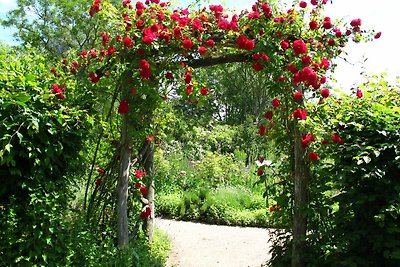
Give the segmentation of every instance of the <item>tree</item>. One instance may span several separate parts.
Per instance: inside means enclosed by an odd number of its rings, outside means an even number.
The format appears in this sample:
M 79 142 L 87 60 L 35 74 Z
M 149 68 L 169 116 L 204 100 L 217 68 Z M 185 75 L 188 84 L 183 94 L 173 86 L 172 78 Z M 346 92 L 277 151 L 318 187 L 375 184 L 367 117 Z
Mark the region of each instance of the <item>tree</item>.
M 29 45 L 45 52 L 51 57 L 59 57 L 71 49 L 81 51 L 86 47 L 93 47 L 96 39 L 100 33 L 99 29 L 105 26 L 99 18 L 90 18 L 88 11 L 90 7 L 90 2 L 83 0 L 75 1 L 33 0 L 35 1 L 17 0 L 18 8 L 9 12 L 7 19 L 2 21 L 3 26 L 13 26 L 18 29 L 14 36 L 24 45 Z

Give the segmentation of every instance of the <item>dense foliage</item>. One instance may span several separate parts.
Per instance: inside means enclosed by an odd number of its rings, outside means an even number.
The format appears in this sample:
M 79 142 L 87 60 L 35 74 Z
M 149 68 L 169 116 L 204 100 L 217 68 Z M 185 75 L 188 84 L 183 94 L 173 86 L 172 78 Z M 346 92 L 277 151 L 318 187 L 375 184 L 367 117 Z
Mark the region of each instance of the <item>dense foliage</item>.
M 327 135 L 324 143 L 328 143 L 327 150 L 318 152 L 325 158 L 319 164 L 312 167 L 310 205 L 307 211 L 309 225 L 307 261 L 310 266 L 398 266 L 400 262 L 400 234 L 398 226 L 400 219 L 399 199 L 400 187 L 398 181 L 400 170 L 399 160 L 400 152 L 399 148 L 400 134 L 398 125 L 400 120 L 399 99 L 400 90 L 398 85 L 391 85 L 380 76 L 369 77 L 367 82 L 359 87 L 358 97 L 344 95 L 313 107 L 319 115 L 315 122 L 320 125 L 324 122 L 326 129 L 331 129 L 331 134 Z M 275 242 L 273 265 L 286 266 L 290 263 L 290 237 L 284 231 L 280 231 Z M 288 212 L 284 209 L 278 214 L 281 221 Z M 279 205 L 285 206 L 285 202 L 277 200 Z
M 54 75 L 49 71 L 50 67 L 44 57 L 38 55 L 28 56 L 25 52 L 12 51 L 7 47 L 1 46 L 0 61 L 2 72 L 0 76 L 0 130 L 1 134 L 0 167 L 0 177 L 2 186 L 0 190 L 0 266 L 132 266 L 139 263 L 145 266 L 162 266 L 168 251 L 166 237 L 157 233 L 153 248 L 149 249 L 144 236 L 139 237 L 126 252 L 121 252 L 116 249 L 112 238 L 102 236 L 90 229 L 84 220 L 85 216 L 80 210 L 82 199 L 77 199 L 82 181 L 81 176 L 86 174 L 87 165 L 85 161 L 92 152 L 87 146 L 88 136 L 93 126 L 93 106 L 88 104 L 91 97 L 85 94 L 84 88 L 70 84 L 65 85 L 68 89 L 69 98 L 61 101 L 60 97 L 52 93 L 54 83 Z

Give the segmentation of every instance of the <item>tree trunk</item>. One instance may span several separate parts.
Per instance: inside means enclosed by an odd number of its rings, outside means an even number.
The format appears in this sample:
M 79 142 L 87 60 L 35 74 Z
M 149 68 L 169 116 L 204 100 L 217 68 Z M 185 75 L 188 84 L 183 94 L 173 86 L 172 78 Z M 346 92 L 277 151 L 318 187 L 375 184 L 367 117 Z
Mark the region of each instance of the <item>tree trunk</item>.
M 127 115 L 123 115 L 122 123 L 121 140 L 120 163 L 120 169 L 118 181 L 117 194 L 117 209 L 118 237 L 118 246 L 122 248 L 126 246 L 129 240 L 128 227 L 128 209 L 127 205 L 128 197 L 128 192 L 129 172 L 130 168 L 131 148 L 129 132 L 128 125 L 128 120 Z
M 147 219 L 145 223 L 145 230 L 150 243 L 153 239 L 154 228 L 155 206 L 154 204 L 155 194 L 154 168 L 154 146 L 151 142 L 147 142 L 144 146 L 146 147 L 144 151 L 142 160 L 144 165 L 144 167 L 149 176 L 147 196 L 146 197 L 148 201 L 148 205 L 151 210 L 151 215 Z
M 293 236 L 292 259 L 292 267 L 296 267 L 305 266 L 304 255 L 306 248 L 306 237 L 307 221 L 305 212 L 308 202 L 308 187 L 309 173 L 305 158 L 305 151 L 302 146 L 302 134 L 296 124 L 294 131 L 294 161 L 295 166 L 294 175 L 294 184 L 295 188 L 294 193 L 294 205 L 293 228 Z

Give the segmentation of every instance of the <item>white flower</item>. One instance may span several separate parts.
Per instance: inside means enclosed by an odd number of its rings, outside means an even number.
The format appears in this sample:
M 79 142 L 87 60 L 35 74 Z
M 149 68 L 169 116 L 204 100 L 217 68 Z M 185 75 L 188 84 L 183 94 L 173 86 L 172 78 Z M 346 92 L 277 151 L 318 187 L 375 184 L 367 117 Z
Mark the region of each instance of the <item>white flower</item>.
M 272 162 L 271 160 L 263 160 L 262 162 L 258 160 L 255 161 L 255 162 L 258 167 L 265 166 L 269 166 L 273 163 Z

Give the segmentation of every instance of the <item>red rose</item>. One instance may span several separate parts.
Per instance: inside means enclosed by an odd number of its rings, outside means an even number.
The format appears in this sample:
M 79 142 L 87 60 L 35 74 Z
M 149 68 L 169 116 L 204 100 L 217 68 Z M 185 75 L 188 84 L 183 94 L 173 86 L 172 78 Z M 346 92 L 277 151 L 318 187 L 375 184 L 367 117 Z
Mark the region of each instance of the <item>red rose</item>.
M 303 109 L 299 108 L 293 111 L 293 117 L 297 119 L 304 120 L 306 120 L 307 116 L 307 111 Z
M 380 32 L 379 32 L 375 34 L 374 38 L 376 39 L 380 38 L 382 33 Z
M 272 105 L 274 108 L 278 108 L 280 105 L 280 101 L 276 98 L 272 100 Z
M 202 87 L 200 90 L 200 93 L 204 96 L 208 94 L 209 92 L 209 91 L 206 87 Z
M 310 154 L 308 155 L 310 160 L 313 161 L 317 161 L 319 159 L 319 155 L 315 152 L 310 152 L 312 153 L 308 153 Z
M 244 49 L 250 51 L 254 49 L 255 45 L 255 41 L 253 40 L 246 40 L 246 42 L 244 46 Z
M 155 140 L 155 136 L 151 135 L 153 136 L 146 137 L 146 140 L 147 142 L 151 142 Z M 145 175 L 148 173 L 144 172 L 144 176 Z
M 289 47 L 289 43 L 286 41 L 282 41 L 280 44 L 281 48 L 284 50 L 288 49 Z
M 256 71 L 257 71 L 257 72 L 262 70 L 264 67 L 261 63 L 254 63 L 256 64 L 252 64 L 252 68 Z
M 306 8 L 307 4 L 305 1 L 301 1 L 299 4 L 300 7 L 302 8 Z
M 331 38 L 328 40 L 328 45 L 333 46 L 335 45 L 335 40 Z
M 127 113 L 129 110 L 129 104 L 127 100 L 125 99 L 123 99 L 120 104 L 118 108 L 118 113 L 123 114 Z
M 52 89 L 50 93 L 55 95 L 58 99 L 62 99 L 61 100 L 65 98 L 64 93 L 63 95 L 64 90 L 63 90 L 62 86 L 61 86 L 57 84 L 53 84 L 52 87 Z
M 166 78 L 168 79 L 172 79 L 173 78 L 173 74 L 171 72 L 167 72 L 165 75 Z
M 107 50 L 107 55 L 111 56 L 112 55 L 116 52 L 116 49 L 113 47 L 109 47 Z
M 303 96 L 304 95 L 300 92 L 296 92 L 293 96 L 294 100 L 298 102 L 300 102 L 302 100 Z
M 102 185 L 103 181 L 102 179 L 96 179 L 95 183 L 96 187 L 98 187 Z
M 128 36 L 126 36 L 123 41 L 125 47 L 132 47 L 133 45 L 131 38 Z
M 273 114 L 273 112 L 271 111 L 267 111 L 264 116 L 266 119 L 271 120 L 272 120 Z
M 259 128 L 259 134 L 260 136 L 264 136 L 265 135 L 267 131 L 267 127 L 265 125 L 261 125 Z
M 340 144 L 343 143 L 342 137 L 341 139 L 337 133 L 333 133 L 332 136 L 332 140 L 335 142 Z
M 319 67 L 324 69 L 325 70 L 329 69 L 330 65 L 330 63 L 328 59 L 324 58 L 321 60 L 321 64 L 320 62 Z
M 318 0 L 311 0 L 311 4 L 314 5 L 318 5 Z
M 328 88 L 325 88 L 321 90 L 321 95 L 323 98 L 327 98 L 330 94 L 330 92 Z
M 315 141 L 315 138 L 313 134 L 308 134 L 304 136 L 302 140 L 302 146 L 304 149 L 308 147 L 310 142 L 313 141 Z
M 360 27 L 361 25 L 361 19 L 353 19 L 350 24 L 352 27 Z
M 312 61 L 311 57 L 309 56 L 304 56 L 302 59 L 303 64 L 306 65 L 310 65 Z
M 187 73 L 186 72 L 185 77 L 184 79 L 186 84 L 189 84 L 191 82 L 192 78 L 192 74 L 191 73 Z
M 278 211 L 282 208 L 278 205 L 274 205 L 269 208 L 270 213 L 275 212 L 273 211 Z
M 293 49 L 295 54 L 297 55 L 304 54 L 308 52 L 308 49 L 304 41 L 302 40 L 297 40 L 293 42 Z
M 147 190 L 148 192 L 147 186 L 144 185 L 140 187 L 140 191 L 143 197 L 144 195 L 144 198 L 147 194 Z
M 142 211 L 140 215 L 140 217 L 142 220 L 146 220 L 151 214 L 151 210 L 150 207 L 146 207 L 145 210 Z
M 193 86 L 188 86 L 186 90 L 186 94 L 189 95 L 193 92 Z
M 356 94 L 356 95 L 358 98 L 362 98 L 363 96 L 363 92 L 359 89 L 357 89 Z
M 193 47 L 193 43 L 191 39 L 185 39 L 182 44 L 183 48 L 187 49 L 191 49 Z
M 103 169 L 99 167 L 97 170 L 99 173 L 100 174 L 104 174 L 104 170 Z
M 136 169 L 135 172 L 135 177 L 139 179 L 140 179 L 147 174 L 146 172 L 140 169 Z
M 203 46 L 200 46 L 198 50 L 199 54 L 202 55 L 206 54 L 207 50 L 207 48 Z
M 258 177 L 259 176 L 262 176 L 264 172 L 263 169 L 259 168 L 257 172 Z
M 319 26 L 317 21 L 313 20 L 314 21 L 310 21 L 309 24 L 310 29 L 313 30 L 317 29 L 318 27 Z
M 206 41 L 206 45 L 209 47 L 213 47 L 215 43 L 214 40 L 210 39 Z
M 325 17 L 324 19 L 323 26 L 322 24 L 323 28 L 328 29 L 332 28 L 333 26 L 331 22 L 331 19 L 329 17 Z

